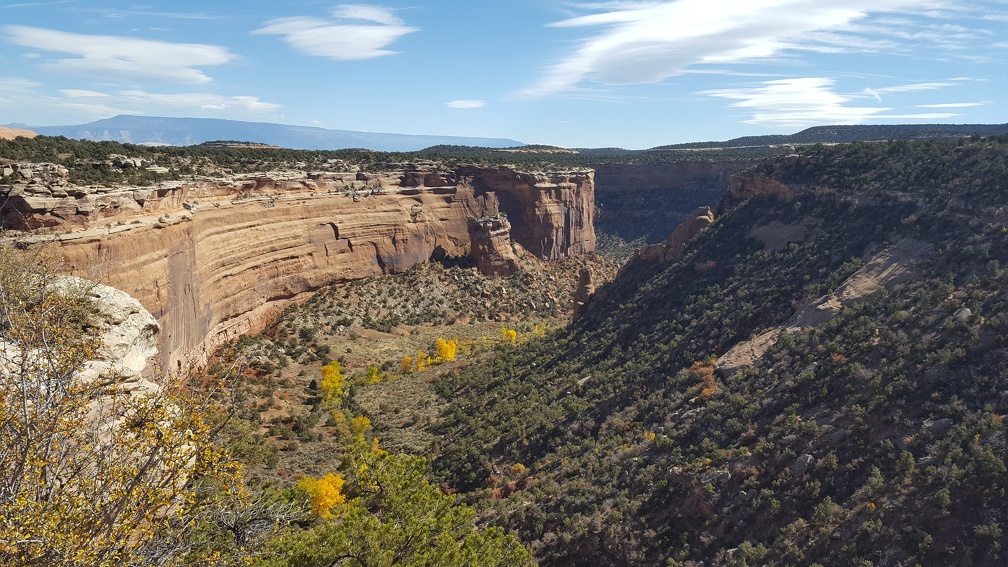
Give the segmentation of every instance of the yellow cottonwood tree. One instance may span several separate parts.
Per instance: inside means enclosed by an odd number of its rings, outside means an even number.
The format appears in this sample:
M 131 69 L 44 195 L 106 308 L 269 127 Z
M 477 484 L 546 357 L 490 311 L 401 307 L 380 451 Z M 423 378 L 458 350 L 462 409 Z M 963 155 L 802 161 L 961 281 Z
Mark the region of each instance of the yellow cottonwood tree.
M 456 356 L 458 345 L 458 339 L 446 340 L 442 338 L 437 338 L 435 346 L 437 359 L 443 362 L 449 362 L 454 360 Z
M 362 435 L 371 429 L 372 425 L 371 421 L 368 417 L 361 415 L 363 416 L 357 416 L 350 420 L 350 430 L 352 436 Z
M 344 395 L 345 382 L 345 378 L 341 371 L 341 364 L 337 359 L 322 367 L 321 371 L 323 378 L 320 384 L 320 388 L 323 395 L 323 399 L 327 404 L 338 407 L 342 403 L 342 399 Z
M 345 472 L 345 502 L 341 502 L 338 516 L 327 520 L 319 516 L 314 522 L 290 529 L 268 543 L 253 565 L 257 567 L 329 567 L 333 565 L 431 567 L 521 567 L 534 565 L 533 557 L 516 538 L 495 527 L 478 530 L 475 526 L 475 512 L 464 504 L 456 504 L 454 496 L 443 492 L 426 479 L 427 462 L 418 457 L 386 452 L 359 435 L 345 448 L 342 468 Z
M 414 358 L 415 370 L 418 372 L 422 371 L 430 366 L 430 357 L 426 352 L 422 350 L 418 350 L 415 359 Z
M 311 510 L 313 515 L 322 519 L 330 519 L 337 515 L 332 510 L 345 502 L 346 497 L 341 491 L 345 482 L 342 476 L 333 473 L 329 473 L 320 478 L 305 477 L 299 481 L 298 486 L 308 495 Z

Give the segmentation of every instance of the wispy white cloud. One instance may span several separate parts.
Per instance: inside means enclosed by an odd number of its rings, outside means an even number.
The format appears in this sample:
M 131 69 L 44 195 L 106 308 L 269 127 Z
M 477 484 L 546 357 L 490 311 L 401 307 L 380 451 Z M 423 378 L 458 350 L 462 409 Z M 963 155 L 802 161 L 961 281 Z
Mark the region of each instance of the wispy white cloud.
M 108 104 L 135 109 L 130 111 L 147 115 L 149 108 L 193 110 L 233 110 L 242 112 L 265 113 L 276 111 L 281 105 L 262 101 L 258 97 L 248 96 L 226 96 L 203 93 L 152 93 L 141 90 L 127 90 L 111 93 L 105 93 L 90 91 L 62 91 L 65 96 L 74 99 L 89 99 Z
M 475 109 L 484 107 L 486 105 L 486 101 L 480 100 L 455 100 L 447 103 L 447 107 L 455 109 Z
M 874 89 L 870 88 L 871 87 L 866 87 L 863 92 L 868 95 L 875 99 L 877 102 L 881 102 L 882 100 L 880 93 Z
M 253 96 L 229 96 L 207 93 L 154 93 L 138 89 L 119 90 L 106 92 L 82 89 L 65 89 L 49 93 L 44 86 L 31 80 L 15 78 L 0 78 L 0 108 L 8 106 L 23 112 L 42 109 L 50 119 L 59 119 L 65 116 L 73 120 L 79 120 L 110 117 L 117 114 L 211 116 L 225 116 L 237 118 L 272 114 L 281 108 L 279 104 L 263 101 Z
M 957 82 L 951 80 L 949 81 L 927 82 L 892 86 L 872 89 L 872 90 L 880 95 L 885 94 L 913 92 L 925 91 L 957 86 Z
M 356 4 L 337 5 L 331 12 L 333 20 L 326 20 L 305 16 L 297 16 L 270 20 L 261 28 L 251 33 L 257 34 L 280 35 L 288 45 L 308 55 L 326 57 L 336 60 L 364 60 L 398 53 L 385 48 L 401 37 L 419 30 L 415 27 L 408 26 L 390 10 L 384 7 Z
M 94 91 L 78 89 L 67 89 L 59 91 L 67 98 L 85 98 L 108 97 L 109 95 L 105 93 Z
M 854 24 L 862 24 L 869 15 L 898 15 L 907 11 L 919 15 L 933 9 L 937 18 L 949 0 L 849 0 L 842 3 L 824 2 L 820 0 L 722 0 L 714 7 L 709 0 L 629 0 L 585 4 L 579 8 L 595 13 L 573 17 L 551 25 L 560 28 L 589 28 L 597 30 L 571 54 L 549 68 L 541 81 L 524 92 L 529 96 L 546 96 L 569 90 L 587 82 L 615 85 L 653 83 L 684 73 L 688 68 L 700 65 L 722 65 L 746 63 L 808 51 L 825 52 L 869 52 L 894 47 L 900 38 L 879 36 L 858 30 Z
M 833 92 L 835 80 L 827 78 L 797 78 L 763 82 L 759 87 L 708 90 L 699 93 L 735 101 L 729 106 L 750 111 L 752 115 L 743 122 L 774 128 L 802 128 L 817 124 L 854 124 L 863 123 L 869 118 L 891 110 L 891 108 L 858 106 L 848 104 L 861 97 L 854 95 L 846 95 Z
M 65 4 L 74 2 L 77 0 L 53 0 L 55 1 L 41 2 L 32 2 L 18 3 L 6 4 L 0 7 L 1 8 L 6 8 L 10 9 L 17 8 L 31 8 L 48 5 Z
M 835 80 L 830 78 L 813 77 L 766 81 L 757 86 L 702 91 L 700 94 L 736 101 L 729 105 L 734 108 L 744 109 L 751 113 L 743 122 L 773 128 L 795 129 L 824 124 L 860 124 L 871 120 L 876 122 L 906 120 L 940 120 L 956 117 L 960 114 L 950 112 L 892 113 L 895 108 L 879 106 L 865 106 L 863 101 L 870 98 L 881 101 L 879 93 L 906 92 L 935 89 L 959 84 L 955 82 L 943 83 L 921 83 L 876 89 L 866 89 L 861 93 L 837 93 Z M 944 104 L 918 104 L 917 108 L 955 108 L 979 105 L 985 103 L 948 103 Z
M 927 82 L 912 83 L 876 88 L 868 87 L 863 90 L 863 93 L 873 98 L 878 102 L 882 102 L 882 95 L 898 94 L 903 93 L 914 93 L 934 90 L 958 86 L 965 82 L 973 80 L 965 77 L 958 77 L 946 80 Z
M 42 86 L 41 84 L 33 80 L 15 77 L 0 77 L 0 92 L 29 92 Z
M 196 67 L 223 65 L 236 57 L 223 47 L 203 44 L 175 43 L 119 36 L 87 35 L 27 26 L 9 25 L 0 27 L 0 31 L 9 43 L 40 50 L 71 54 L 72 58 L 56 59 L 41 63 L 40 67 L 55 72 L 103 79 L 150 80 L 163 82 L 197 84 L 210 82 L 211 78 Z
M 130 10 L 110 9 L 99 9 L 103 17 L 112 19 L 138 16 L 148 18 L 191 20 L 220 20 L 227 19 L 227 16 L 210 14 L 197 12 L 180 12 L 152 11 L 141 9 Z
M 368 21 L 380 24 L 394 26 L 403 25 L 402 20 L 395 15 L 392 11 L 386 8 L 378 6 L 359 4 L 345 4 L 338 5 L 332 9 L 331 13 L 334 17 L 343 19 Z
M 963 108 L 984 106 L 991 103 L 987 102 L 961 102 L 959 103 L 947 103 L 925 104 L 916 105 L 917 107 L 924 108 Z

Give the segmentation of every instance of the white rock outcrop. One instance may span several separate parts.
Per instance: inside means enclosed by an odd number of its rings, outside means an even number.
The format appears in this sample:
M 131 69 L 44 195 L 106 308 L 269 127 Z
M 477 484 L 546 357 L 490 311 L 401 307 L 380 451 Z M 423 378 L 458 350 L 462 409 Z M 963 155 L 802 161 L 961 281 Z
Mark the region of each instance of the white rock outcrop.
M 77 379 L 91 381 L 104 377 L 115 377 L 119 387 L 135 393 L 152 393 L 159 390 L 159 386 L 146 377 L 152 366 L 151 360 L 158 355 L 160 327 L 152 314 L 143 307 L 140 302 L 125 292 L 106 285 L 92 283 L 77 277 L 66 276 L 59 279 L 55 285 L 81 287 L 87 289 L 97 311 L 94 323 L 101 335 L 101 344 L 94 359 L 85 363 L 77 375 Z

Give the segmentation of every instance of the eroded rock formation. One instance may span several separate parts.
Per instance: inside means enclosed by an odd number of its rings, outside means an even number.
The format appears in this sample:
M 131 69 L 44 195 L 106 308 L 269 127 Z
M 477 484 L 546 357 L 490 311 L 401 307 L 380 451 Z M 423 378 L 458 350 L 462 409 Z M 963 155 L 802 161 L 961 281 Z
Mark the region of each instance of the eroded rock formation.
M 726 193 L 719 203 L 718 208 L 719 215 L 733 207 L 740 201 L 756 197 L 772 197 L 778 199 L 786 199 L 789 193 L 788 187 L 776 180 L 759 173 L 744 173 L 732 177 Z M 780 160 L 799 158 L 789 156 Z
M 488 169 L 474 168 L 461 168 L 459 182 L 469 184 L 478 196 L 490 192 L 494 193 L 499 201 L 499 210 L 506 214 L 512 226 L 512 238 L 533 254 L 543 259 L 557 259 L 594 251 L 596 239 L 594 228 L 594 172 L 589 170 L 571 173 L 520 173 L 507 168 Z
M 715 219 L 710 207 L 705 206 L 699 208 L 688 218 L 684 222 L 677 226 L 663 244 L 645 246 L 636 252 L 635 259 L 650 261 L 668 262 L 673 261 L 681 257 L 688 241 L 712 224 Z
M 491 217 L 475 218 L 468 219 L 468 231 L 470 239 L 471 254 L 477 265 L 478 270 L 485 275 L 504 276 L 514 275 L 518 268 L 517 259 L 514 254 L 511 239 L 511 226 L 505 214 L 499 213 Z
M 380 173 L 291 171 L 166 183 L 150 187 L 76 187 L 23 176 L 0 190 L 4 223 L 9 228 L 44 228 L 48 235 L 29 234 L 19 238 L 27 241 L 54 240 L 66 261 L 81 275 L 126 291 L 153 313 L 162 328 L 160 347 L 162 365 L 176 371 L 189 363 L 201 364 L 209 351 L 226 340 L 257 329 L 290 301 L 330 283 L 405 270 L 432 257 L 463 255 L 470 242 L 466 219 L 506 213 L 512 225 L 510 237 L 543 259 L 561 258 L 594 250 L 592 171 L 528 175 L 503 168 L 487 169 L 470 167 L 453 170 L 412 164 L 407 168 Z
M 595 291 L 595 287 L 591 270 L 587 268 L 582 268 L 579 272 L 579 282 L 574 297 L 573 320 L 578 320 L 586 313 Z

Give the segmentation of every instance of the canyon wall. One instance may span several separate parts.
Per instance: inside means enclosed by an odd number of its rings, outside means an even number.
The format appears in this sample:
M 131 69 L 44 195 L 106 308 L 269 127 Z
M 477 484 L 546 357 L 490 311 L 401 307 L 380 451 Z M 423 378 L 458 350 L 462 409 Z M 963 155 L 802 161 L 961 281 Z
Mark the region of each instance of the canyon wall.
M 418 169 L 412 164 L 404 170 L 379 173 L 307 173 L 295 171 L 224 179 L 194 179 L 145 188 L 81 188 L 22 175 L 16 183 L 0 188 L 6 228 L 36 228 L 17 238 L 24 242 L 52 240 L 74 273 L 126 291 L 153 313 L 161 326 L 161 364 L 174 371 L 189 363 L 202 364 L 210 350 L 240 334 L 256 330 L 292 300 L 330 283 L 401 271 L 433 257 L 465 255 L 470 245 L 467 219 L 506 213 L 512 224 L 512 238 L 544 260 L 594 251 L 593 206 L 594 188 L 592 171 L 539 174 L 518 173 L 507 169 L 462 168 L 452 171 Z M 50 234 L 38 235 L 39 226 Z
M 718 161 L 695 159 L 676 162 L 634 165 L 628 164 L 594 164 L 596 189 L 596 227 L 598 232 L 618 236 L 629 243 L 639 239 L 646 243 L 659 243 L 665 240 L 672 229 L 682 222 L 699 207 L 717 203 L 725 193 L 732 176 L 759 161 L 752 159 L 724 160 Z

